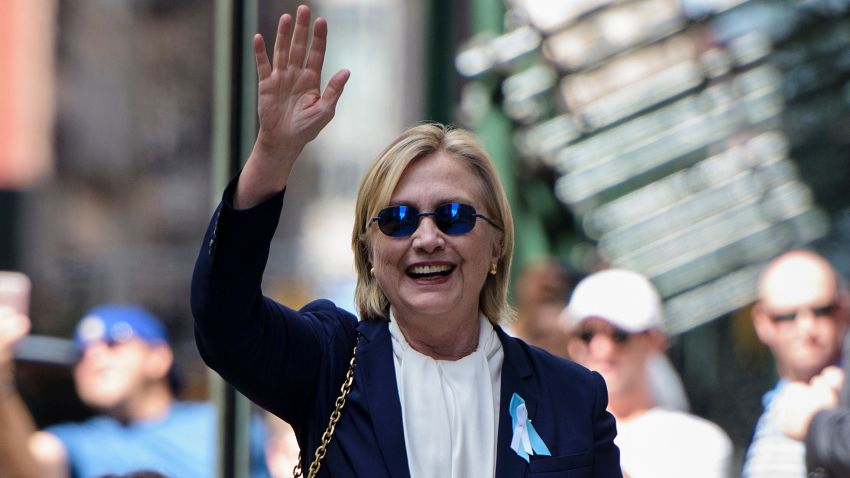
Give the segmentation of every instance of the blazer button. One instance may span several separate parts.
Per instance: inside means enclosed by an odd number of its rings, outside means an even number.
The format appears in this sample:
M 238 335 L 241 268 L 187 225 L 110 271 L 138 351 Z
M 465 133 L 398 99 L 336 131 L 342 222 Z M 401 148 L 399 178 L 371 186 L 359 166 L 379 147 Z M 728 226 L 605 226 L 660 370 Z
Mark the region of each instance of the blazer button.
M 216 240 L 218 227 L 221 220 L 221 216 L 220 212 L 216 215 L 213 227 L 213 229 L 210 235 L 210 240 L 208 246 L 208 255 L 211 256 L 214 254 L 215 250 Z
M 817 467 L 814 472 L 809 472 L 808 474 L 808 478 L 829 478 L 829 475 L 826 470 L 822 467 Z

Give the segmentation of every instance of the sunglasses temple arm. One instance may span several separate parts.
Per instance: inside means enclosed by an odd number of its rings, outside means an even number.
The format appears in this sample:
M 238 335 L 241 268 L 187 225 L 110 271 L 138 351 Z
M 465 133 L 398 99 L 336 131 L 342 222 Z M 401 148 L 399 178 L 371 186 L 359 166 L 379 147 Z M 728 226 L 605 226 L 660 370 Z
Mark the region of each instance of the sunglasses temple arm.
M 501 231 L 504 229 L 498 225 L 492 220 L 485 216 L 481 214 L 476 213 L 475 216 L 484 220 L 494 227 Z

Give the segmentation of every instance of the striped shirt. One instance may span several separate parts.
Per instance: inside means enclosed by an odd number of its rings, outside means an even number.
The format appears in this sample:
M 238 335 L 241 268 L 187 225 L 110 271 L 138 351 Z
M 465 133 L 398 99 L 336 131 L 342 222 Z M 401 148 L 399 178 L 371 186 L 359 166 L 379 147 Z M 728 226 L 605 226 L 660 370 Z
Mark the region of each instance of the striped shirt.
M 743 467 L 742 478 L 806 478 L 805 451 L 804 443 L 787 437 L 783 432 L 778 409 L 773 406 L 774 399 L 788 382 L 781 378 L 774 388 L 763 396 L 764 411 L 757 421 L 752 441 L 746 455 Z

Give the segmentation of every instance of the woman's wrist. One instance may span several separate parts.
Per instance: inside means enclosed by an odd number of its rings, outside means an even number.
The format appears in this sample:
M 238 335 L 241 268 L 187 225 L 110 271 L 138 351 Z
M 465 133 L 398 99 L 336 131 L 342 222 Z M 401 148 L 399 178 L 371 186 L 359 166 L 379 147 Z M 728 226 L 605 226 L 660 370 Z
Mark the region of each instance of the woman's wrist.
M 294 163 L 306 145 L 297 141 L 292 138 L 281 138 L 262 129 L 260 129 L 251 153 L 251 157 L 272 162 L 279 164 Z
M 273 150 L 266 149 L 258 138 L 247 162 L 241 173 L 233 198 L 233 206 L 238 209 L 247 209 L 260 203 L 279 193 L 285 187 L 294 164 L 300 151 L 291 150 L 286 148 L 277 148 Z

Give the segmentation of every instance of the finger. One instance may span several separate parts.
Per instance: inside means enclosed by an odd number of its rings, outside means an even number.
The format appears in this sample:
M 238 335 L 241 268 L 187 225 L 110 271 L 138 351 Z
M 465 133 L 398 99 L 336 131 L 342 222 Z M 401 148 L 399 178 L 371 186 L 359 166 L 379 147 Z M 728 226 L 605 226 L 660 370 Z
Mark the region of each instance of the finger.
M 11 310 L 0 312 L 0 347 L 7 347 L 13 344 L 28 333 L 30 326 L 30 321 L 27 316 Z
M 17 314 L 16 319 L 16 326 L 14 329 L 15 335 L 18 339 L 24 336 L 29 332 L 31 325 L 29 318 L 25 315 L 21 314 Z
M 297 8 L 295 25 L 292 42 L 289 53 L 288 65 L 299 68 L 303 67 L 307 49 L 308 37 L 310 26 L 310 9 L 305 5 L 301 5 Z
M 276 70 L 286 65 L 287 60 L 289 53 L 290 43 L 292 35 L 292 18 L 290 14 L 285 14 L 280 17 L 277 32 L 274 48 L 274 52 L 273 65 Z
M 832 382 L 843 381 L 844 376 L 843 370 L 836 366 L 832 365 L 825 368 L 820 374 L 826 379 Z
M 836 369 L 835 373 L 830 373 L 830 379 L 834 387 L 838 389 L 842 388 L 846 379 L 845 375 L 841 369 Z
M 307 59 L 306 67 L 316 73 L 317 77 L 321 77 L 321 72 L 323 65 L 326 48 L 327 38 L 327 21 L 320 17 L 315 20 L 312 42 Z
M 343 69 L 336 73 L 329 81 L 322 96 L 322 100 L 325 104 L 328 111 L 333 112 L 335 111 L 336 105 L 350 76 L 350 71 Z
M 266 78 L 271 74 L 271 67 L 266 51 L 265 43 L 262 35 L 257 34 L 253 37 L 252 44 L 257 71 L 259 82 Z
M 830 366 L 826 368 L 818 375 L 812 379 L 813 386 L 821 386 L 836 390 L 841 388 L 844 377 L 843 371 L 837 367 L 833 366 Z

